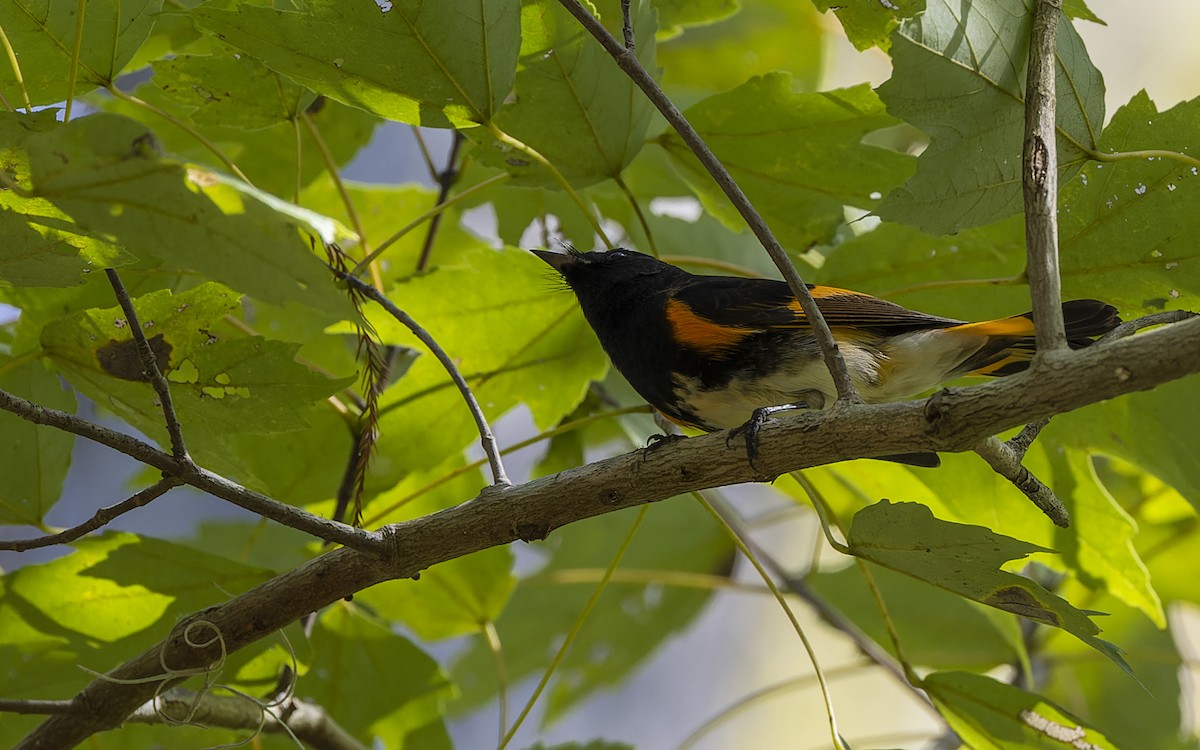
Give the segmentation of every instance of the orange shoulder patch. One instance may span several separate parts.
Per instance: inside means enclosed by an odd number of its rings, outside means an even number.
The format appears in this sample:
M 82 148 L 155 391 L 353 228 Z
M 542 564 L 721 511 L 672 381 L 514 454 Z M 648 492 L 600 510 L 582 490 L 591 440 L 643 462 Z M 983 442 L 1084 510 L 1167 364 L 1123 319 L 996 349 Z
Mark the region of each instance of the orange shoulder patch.
M 698 314 L 685 303 L 677 299 L 670 299 L 666 306 L 666 316 L 671 328 L 674 340 L 681 345 L 699 351 L 712 354 L 720 354 L 734 347 L 744 339 L 756 333 L 756 329 L 721 325 Z

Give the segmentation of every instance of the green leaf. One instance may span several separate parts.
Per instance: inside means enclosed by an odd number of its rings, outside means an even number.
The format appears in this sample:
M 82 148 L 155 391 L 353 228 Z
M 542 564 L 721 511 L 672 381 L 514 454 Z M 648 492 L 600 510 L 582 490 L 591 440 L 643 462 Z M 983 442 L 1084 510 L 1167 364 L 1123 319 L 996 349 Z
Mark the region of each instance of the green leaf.
M 516 582 L 511 573 L 513 555 L 508 547 L 496 547 L 439 564 L 422 572 L 418 581 L 395 581 L 375 587 L 357 596 L 369 603 L 380 616 L 402 623 L 424 641 L 434 641 L 455 636 L 479 633 L 484 624 L 493 622 L 500 616 Z
M 227 52 L 213 55 L 181 55 L 152 62 L 153 84 L 180 108 L 189 112 L 189 119 L 193 125 L 259 129 L 294 119 L 312 103 L 314 94 L 269 69 L 253 57 Z
M 744 83 L 751 77 L 781 71 L 792 74 L 797 86 L 803 90 L 813 90 L 819 85 L 826 35 L 825 25 L 820 13 L 809 3 L 790 0 L 754 0 L 744 3 L 736 13 L 715 23 L 699 27 L 689 27 L 685 33 L 669 39 L 672 23 L 684 23 L 677 19 L 696 17 L 711 4 L 688 0 L 672 0 L 665 5 L 674 7 L 677 2 L 689 12 L 684 16 L 667 15 L 663 2 L 658 2 L 660 27 L 658 61 L 662 69 L 663 85 L 678 103 L 682 97 L 674 95 L 679 91 L 713 93 L 728 90 Z
M 969 599 L 1043 623 L 1064 629 L 1107 656 L 1123 670 L 1133 675 L 1116 646 L 1095 637 L 1100 630 L 1087 615 L 1030 579 L 999 569 L 1004 562 L 1023 558 L 1032 553 L 1051 550 L 996 533 L 985 527 L 949 523 L 935 518 L 926 506 L 915 503 L 894 504 L 884 500 L 856 513 L 849 534 L 849 544 L 852 554 L 927 582 Z
M 1028 466 L 1037 476 L 1052 476 L 1051 484 L 1070 512 L 1072 532 L 1057 534 L 1059 547 L 1067 564 L 1079 573 L 1092 588 L 1103 588 L 1127 605 L 1139 609 L 1160 628 L 1166 627 L 1167 619 L 1161 602 L 1151 583 L 1149 572 L 1134 548 L 1136 529 L 1133 519 L 1121 508 L 1099 480 L 1090 457 L 1086 452 L 1065 447 L 1072 442 L 1070 433 L 1065 433 L 1055 424 L 1051 434 L 1042 436 L 1046 449 L 1044 453 L 1053 471 L 1048 475 L 1032 463 Z M 1054 439 L 1054 434 L 1063 434 L 1063 439 Z
M 1094 14 L 1087 6 L 1083 0 L 1064 0 L 1063 7 L 1063 11 L 1069 18 L 1089 21 L 1103 26 L 1107 26 L 1106 22 Z
M 1160 113 L 1143 90 L 1116 113 L 1100 139 L 1101 152 L 1134 152 L 1149 147 L 1180 152 L 1193 163 L 1189 164 L 1166 156 L 1134 153 L 1114 163 L 1090 164 L 1078 177 L 1063 186 L 1060 216 L 1062 264 L 1088 268 L 1090 272 L 1064 282 L 1064 288 L 1074 294 L 1093 296 L 1119 305 L 1122 309 L 1147 312 L 1169 309 L 1196 309 L 1200 304 L 1200 252 L 1193 238 L 1200 228 L 1200 171 L 1195 158 L 1186 156 L 1196 148 L 1195 122 L 1200 115 L 1200 98 L 1184 102 Z
M 828 241 L 844 219 L 844 204 L 872 210 L 881 195 L 911 174 L 911 157 L 860 143 L 866 133 L 895 124 L 873 92 L 866 85 L 815 94 L 793 93 L 789 75 L 773 74 L 753 79 L 732 91 L 710 97 L 687 110 L 686 116 L 785 244 L 793 250 L 805 250 L 815 242 Z M 706 210 L 737 231 L 744 225 L 741 218 L 679 137 L 669 132 L 658 139 L 696 192 Z
M 548 720 L 553 720 L 601 687 L 618 683 L 668 637 L 690 624 L 710 598 L 710 592 L 667 585 L 614 582 L 610 584 L 557 671 L 548 698 Z M 535 576 L 520 583 L 496 625 L 505 650 L 509 682 L 542 673 L 553 653 L 548 644 L 557 644 L 574 623 L 596 585 L 594 579 L 572 584 L 554 580 L 557 575 L 580 569 L 600 575 L 628 531 L 637 509 L 608 514 L 564 527 L 534 548 L 549 554 L 548 562 Z M 733 550 L 728 539 L 691 497 L 680 497 L 651 506 L 621 565 L 621 570 L 725 573 Z M 462 708 L 474 707 L 495 693 L 495 680 L 491 676 L 492 655 L 477 639 L 452 669 L 463 692 Z
M 270 302 L 298 301 L 340 317 L 353 314 L 344 294 L 335 287 L 327 269 L 313 254 L 298 231 L 304 227 L 321 234 L 334 230 L 331 223 L 312 216 L 307 224 L 296 210 L 281 213 L 282 203 L 253 190 L 243 185 L 157 156 L 152 134 L 136 122 L 115 115 L 98 114 L 66 123 L 50 131 L 27 136 L 33 187 L 38 195 L 48 199 L 88 232 L 106 234 L 142 255 L 163 258 L 162 271 L 195 271 Z
M 259 59 L 269 67 L 326 96 L 392 120 L 432 127 L 466 127 L 491 120 L 511 89 L 520 41 L 520 0 L 489 0 L 485 2 L 443 2 L 439 0 L 396 2 L 384 8 L 371 3 L 309 0 L 304 11 L 291 11 L 241 4 L 226 10 L 209 1 L 192 12 L 198 26 L 227 43 Z
M 499 252 L 487 249 L 464 256 L 459 267 L 443 267 L 400 284 L 389 293 L 454 358 L 488 417 L 497 418 L 521 402 L 528 408 L 538 429 L 548 428 L 574 409 L 583 397 L 588 381 L 602 377 L 608 363 L 570 294 L 549 292 L 546 272 L 531 253 L 510 249 Z M 383 395 L 382 446 L 391 471 L 400 473 L 427 468 L 477 439 L 477 431 L 462 398 L 439 362 L 430 353 L 417 358 L 403 379 Z M 372 308 L 367 315 L 384 341 L 426 351 L 415 337 L 386 313 Z
M 255 185 L 276 195 L 294 197 L 297 189 L 326 174 L 325 162 L 307 127 L 297 128 L 293 122 L 280 122 L 266 128 L 251 130 L 215 123 L 194 125 L 198 131 L 239 167 Z M 369 113 L 321 96 L 305 112 L 317 128 L 335 163 L 343 167 L 369 142 L 380 119 Z M 89 103 L 101 110 L 121 114 L 154 129 L 166 151 L 194 163 L 216 170 L 228 169 L 205 145 L 183 130 L 161 127 L 161 119 L 157 114 L 119 99 L 93 98 Z M 141 99 L 184 120 L 190 120 L 190 111 L 168 98 L 154 85 L 146 83 L 132 92 Z M 296 152 L 299 137 L 301 153 Z
M 1195 377 L 1162 385 L 1152 391 L 1134 393 L 1056 418 L 1054 434 L 1059 443 L 1089 451 L 1115 456 L 1138 466 L 1174 487 L 1196 508 L 1200 508 L 1200 457 L 1189 442 L 1179 438 L 1194 433 L 1195 421 L 1191 417 L 1200 401 Z
M 1116 746 L 1093 728 L 1081 726 L 1080 721 L 1040 696 L 982 675 L 960 672 L 939 672 L 923 678 L 923 686 L 953 729 L 965 743 L 976 750 L 1060 750 L 1066 747 L 1086 747 L 1090 750 L 1118 750 Z
M 530 146 L 547 159 L 574 185 L 581 187 L 619 175 L 641 149 L 653 106 L 609 55 L 557 0 L 534 0 L 523 7 L 520 62 L 511 103 L 506 104 L 495 118 L 495 124 L 503 131 Z M 557 183 L 546 169 L 499 141 L 489 141 L 475 152 L 484 163 L 511 172 L 520 184 L 555 187 Z M 644 66 L 654 69 L 654 8 L 645 0 L 634 5 L 637 56 Z M 615 13 L 602 16 L 620 21 L 621 15 L 614 1 L 604 5 Z M 485 138 L 486 134 L 467 131 L 472 137 Z
M 1021 639 L 1013 618 L 997 614 L 962 598 L 883 568 L 873 567 L 872 574 L 883 595 L 906 656 L 912 663 L 937 669 L 989 669 L 1014 662 L 1017 658 L 1013 645 Z M 873 640 L 894 655 L 893 646 L 877 604 L 858 567 L 851 565 L 839 571 L 809 576 L 806 581 L 819 595 L 848 617 Z
M 432 658 L 406 639 L 351 605 L 338 602 L 321 614 L 311 637 L 314 661 L 308 675 L 300 680 L 297 691 L 323 707 L 346 730 L 363 741 L 373 738 L 388 750 L 416 747 L 432 750 L 448 750 L 452 747 L 442 718 L 444 702 L 455 692 L 444 674 Z
M 16 55 L 29 103 L 35 106 L 52 104 L 66 99 L 77 33 L 78 4 L 53 0 L 10 0 L 0 5 L 0 23 Z M 114 80 L 148 36 L 162 0 L 122 0 L 122 2 L 89 7 L 83 19 L 75 94 L 80 95 L 97 86 L 105 86 Z M 12 66 L 6 62 L 0 65 L 0 93 L 14 106 L 24 105 L 26 101 Z
M 4 601 L 12 606 L 33 607 L 40 616 L 40 630 L 49 638 L 59 635 L 68 639 L 79 637 L 110 643 L 144 631 L 163 621 L 226 599 L 228 595 L 260 583 L 268 577 L 266 571 L 221 558 L 190 547 L 125 533 L 111 533 L 74 543 L 75 552 L 50 563 L 25 567 L 7 576 L 8 591 Z M 92 665 L 97 669 L 108 669 L 109 664 Z
M 123 266 L 135 260 L 107 238 L 91 235 L 73 223 L 70 217 L 47 199 L 31 195 L 22 195 L 17 190 L 0 189 L 0 231 L 6 240 L 0 245 L 0 280 L 19 286 L 69 286 L 83 283 L 86 274 L 99 268 Z M 54 111 L 44 111 L 26 115 L 9 114 L 0 118 L 0 158 L 9 177 L 26 191 L 30 189 L 30 170 L 27 153 L 20 147 L 27 135 L 46 132 L 58 127 Z
M 890 46 L 889 36 L 902 19 L 910 18 L 924 10 L 926 5 L 925 0 L 890 0 L 886 2 L 843 2 L 839 0 L 813 0 L 814 5 L 823 12 L 833 9 L 836 13 L 848 38 L 857 50 L 862 51 L 876 46 L 886 51 Z
M 743 9 L 740 0 L 654 0 L 653 6 L 657 13 L 657 21 L 659 28 L 656 37 L 660 40 L 672 38 L 682 33 L 684 27 L 704 26 L 715 23 L 738 13 Z
M 0 474 L 4 479 L 0 484 L 0 523 L 40 525 L 47 511 L 58 501 L 70 462 L 75 436 L 59 429 L 34 424 L 7 412 L 0 412 L 0 431 L 6 448 L 0 452 Z M 0 388 L 42 406 L 72 413 L 76 410 L 74 394 L 63 386 L 41 363 L 32 358 L 16 358 L 0 353 Z
M 221 338 L 210 330 L 238 304 L 240 295 L 215 283 L 206 283 L 176 296 L 165 290 L 144 295 L 134 301 L 136 311 L 170 387 L 175 408 L 190 447 L 202 454 L 227 451 L 228 435 L 241 432 L 266 433 L 304 428 L 304 408 L 344 386 L 351 378 L 335 380 L 315 372 L 293 360 L 299 345 L 253 337 L 238 339 Z M 153 390 L 146 380 L 126 319 L 119 307 L 88 310 L 46 325 L 41 343 L 58 368 L 83 392 L 145 433 L 163 442 L 165 435 L 162 413 Z
M 1032 0 L 995 0 L 963 7 L 949 0 L 930 0 L 924 14 L 905 22 L 893 36 L 894 75 L 878 89 L 890 112 L 927 132 L 931 142 L 918 161 L 916 175 L 902 188 L 891 192 L 877 209 L 882 218 L 909 223 L 935 234 L 953 233 L 962 228 L 986 224 L 1022 210 L 1021 168 L 1027 52 L 1032 17 L 1027 10 Z M 1068 181 L 1096 149 L 1098 135 L 1104 119 L 1104 84 L 1070 22 L 1059 22 L 1057 65 L 1057 139 L 1061 183 Z M 971 106 L 962 106 L 967 96 Z

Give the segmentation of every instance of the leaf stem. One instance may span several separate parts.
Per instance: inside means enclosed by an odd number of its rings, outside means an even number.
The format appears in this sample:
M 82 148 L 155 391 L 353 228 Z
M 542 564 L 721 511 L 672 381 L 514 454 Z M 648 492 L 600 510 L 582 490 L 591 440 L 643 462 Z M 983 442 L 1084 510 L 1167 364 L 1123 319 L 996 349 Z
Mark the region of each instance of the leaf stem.
M 451 198 L 437 204 L 410 222 L 374 249 L 372 253 L 359 262 L 350 272 L 357 277 L 367 264 L 374 261 L 393 244 L 415 229 L 455 204 L 488 187 L 505 182 L 511 178 L 510 173 L 500 173 L 460 192 Z
M 451 137 L 452 141 L 444 168 L 436 174 L 435 179 L 439 186 L 439 191 L 435 203 L 435 207 L 439 206 L 447 201 L 450 191 L 460 175 L 456 165 L 461 147 L 465 139 L 459 131 L 454 131 Z M 415 269 L 418 272 L 424 271 L 428 263 L 430 256 L 444 213 L 440 211 L 432 215 Z
M 74 96 L 76 88 L 78 72 L 84 29 L 87 0 L 77 0 L 75 37 L 72 48 L 63 121 L 66 122 L 70 121 Z
M 1196 167 L 1200 167 L 1200 159 L 1176 151 L 1156 149 L 1146 149 L 1123 152 L 1110 152 L 1088 151 L 1088 156 L 1094 160 L 1106 163 L 1116 162 L 1124 160 L 1162 158 L 1178 161 Z
M 923 681 L 916 673 L 904 652 L 899 635 L 881 591 L 867 562 L 855 556 L 855 561 L 875 601 L 894 649 L 896 657 L 902 668 L 906 679 L 915 687 L 923 687 Z
M 0 25 L 0 44 L 3 44 L 10 66 L 14 75 L 14 79 L 21 94 L 27 114 L 33 112 L 31 101 L 27 90 L 25 86 L 21 69 L 14 50 L 2 25 Z
M 213 154 L 232 174 L 248 184 L 253 185 L 253 183 L 238 166 L 211 141 L 198 130 L 185 121 L 166 111 L 138 97 L 120 90 L 115 84 L 109 84 L 107 90 L 115 97 L 154 113 L 182 130 L 192 137 Z
M 306 127 L 324 161 L 326 169 L 333 182 L 353 227 L 358 236 L 365 258 L 371 255 L 369 242 L 359 215 L 343 180 L 333 155 L 312 118 L 305 112 L 298 115 Z M 382 293 L 385 288 L 381 269 L 378 263 L 372 262 L 369 265 L 373 286 Z
M 654 257 L 659 258 L 660 254 L 647 220 L 635 196 L 626 184 L 619 174 L 613 177 L 614 182 L 625 196 L 630 204 L 641 227 L 646 237 L 651 253 Z
M 631 545 L 649 507 L 643 505 L 608 567 L 604 578 L 599 582 L 570 629 L 525 706 L 499 744 L 497 750 L 505 750 L 547 686 L 550 679 L 561 664 L 564 658 L 607 586 L 608 582 Z
M 481 625 L 481 629 L 487 643 L 489 651 L 492 655 L 496 674 L 498 699 L 499 729 L 499 742 L 503 743 L 508 730 L 508 695 L 509 683 L 502 644 L 494 622 L 486 619 Z
M 808 655 L 821 691 L 827 716 L 832 743 L 835 750 L 847 750 L 838 730 L 835 711 L 825 675 L 821 668 L 814 649 L 802 627 L 778 586 L 746 542 L 734 527 L 712 503 L 704 492 L 693 492 L 693 496 L 724 530 L 734 544 L 758 573 L 788 618 Z
M 586 204 L 574 188 L 551 162 L 533 148 L 501 130 L 493 123 L 489 121 L 484 125 L 494 138 L 520 152 L 539 164 L 549 172 L 553 178 L 575 203 L 591 225 L 595 233 L 600 237 L 607 249 L 613 249 L 614 245 L 605 232 L 595 214 Z

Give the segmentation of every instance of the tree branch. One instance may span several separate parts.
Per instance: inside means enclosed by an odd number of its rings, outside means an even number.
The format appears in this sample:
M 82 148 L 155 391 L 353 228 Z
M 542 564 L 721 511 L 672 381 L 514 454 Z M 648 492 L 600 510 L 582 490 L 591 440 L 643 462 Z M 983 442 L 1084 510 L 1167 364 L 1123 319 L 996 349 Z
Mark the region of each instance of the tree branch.
M 71 414 L 35 404 L 0 389 L 0 408 L 35 424 L 55 427 L 112 448 L 189 485 L 289 527 L 303 531 L 326 541 L 338 543 L 369 553 L 382 550 L 384 541 L 379 535 L 320 517 L 299 508 L 281 503 L 187 461 L 182 461 L 136 438 L 92 423 Z
M 617 64 L 646 95 L 689 147 L 729 199 L 762 244 L 796 297 L 812 329 L 841 401 L 855 401 L 857 396 L 847 368 L 825 319 L 799 273 L 762 217 L 754 208 L 730 174 L 707 146 L 701 137 L 639 61 L 632 47 L 627 48 L 619 41 L 577 0 L 560 0 L 561 4 L 591 33 L 610 54 Z
M 35 538 L 20 540 L 0 541 L 0 550 L 22 552 L 31 549 L 68 543 L 104 526 L 120 515 L 146 505 L 171 489 L 180 485 L 182 481 L 176 477 L 165 477 L 153 485 L 138 492 L 120 503 L 101 508 L 88 521 L 56 533 Z
M 280 704 L 264 705 L 247 697 L 220 696 L 207 692 L 202 693 L 182 688 L 174 688 L 152 699 L 135 710 L 128 718 L 129 722 L 152 724 L 168 723 L 260 731 L 266 733 L 288 733 L 319 750 L 367 750 L 365 746 L 334 721 L 322 707 L 317 704 L 291 697 Z
M 516 540 L 540 539 L 567 523 L 701 489 L 761 479 L 745 461 L 741 445 L 727 446 L 724 432 L 664 444 L 647 454 L 640 450 L 531 481 L 502 493 L 485 491 L 466 503 L 379 530 L 389 554 L 370 554 L 347 548 L 333 550 L 226 602 L 183 619 L 164 640 L 84 688 L 72 702 L 86 707 L 84 715 L 51 716 L 17 746 L 23 750 L 69 747 L 104 729 L 113 728 L 167 684 L 118 684 L 111 679 L 138 679 L 160 674 L 164 662 L 179 670 L 211 664 L 221 653 L 220 645 L 189 646 L 182 635 L 189 624 L 201 619 L 220 631 L 225 652 L 231 653 L 328 604 L 383 581 L 411 577 L 432 565 Z M 852 458 L 890 455 L 921 450 L 966 451 L 996 433 L 1058 413 L 1158 385 L 1200 372 L 1200 317 L 1135 336 L 1060 355 L 1044 372 L 1018 374 L 972 388 L 945 389 L 924 400 L 874 405 L 849 405 L 842 409 L 783 415 L 762 428 L 758 465 L 775 474 Z
M 1058 254 L 1057 201 L 1058 185 L 1058 165 L 1055 124 L 1056 96 L 1056 35 L 1062 0 L 1036 0 L 1029 57 L 1025 111 L 1025 132 L 1023 152 L 1023 183 L 1027 253 L 1027 274 L 1033 306 L 1037 352 L 1041 355 L 1066 349 L 1067 345 L 1062 311 Z

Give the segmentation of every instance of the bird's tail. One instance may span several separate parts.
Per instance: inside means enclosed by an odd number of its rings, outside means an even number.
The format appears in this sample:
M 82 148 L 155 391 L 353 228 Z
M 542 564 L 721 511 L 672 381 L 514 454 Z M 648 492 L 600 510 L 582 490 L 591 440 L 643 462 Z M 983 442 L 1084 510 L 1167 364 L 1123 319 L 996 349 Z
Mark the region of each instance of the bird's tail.
M 990 321 L 964 324 L 946 330 L 988 336 L 989 340 L 980 350 L 966 360 L 958 369 L 962 375 L 1005 376 L 1026 370 L 1036 350 L 1034 333 L 1033 314 L 1029 313 Z M 1091 345 L 1096 338 L 1121 324 L 1117 311 L 1113 306 L 1090 298 L 1065 302 L 1062 307 L 1067 338 L 1070 348 L 1077 349 Z

